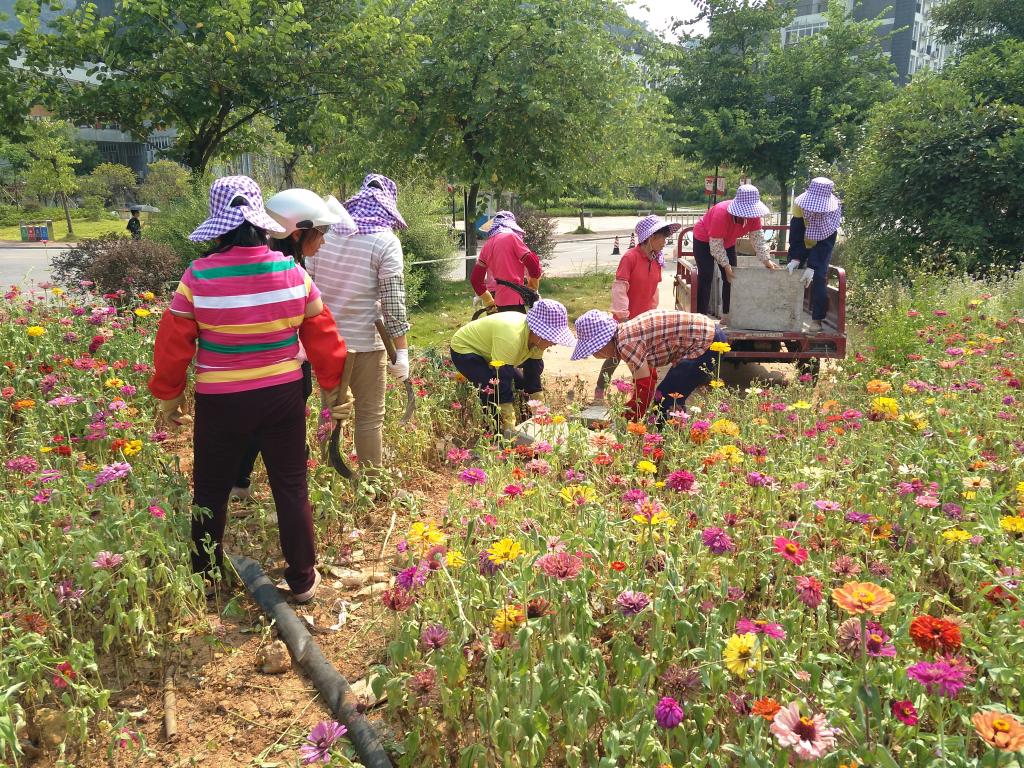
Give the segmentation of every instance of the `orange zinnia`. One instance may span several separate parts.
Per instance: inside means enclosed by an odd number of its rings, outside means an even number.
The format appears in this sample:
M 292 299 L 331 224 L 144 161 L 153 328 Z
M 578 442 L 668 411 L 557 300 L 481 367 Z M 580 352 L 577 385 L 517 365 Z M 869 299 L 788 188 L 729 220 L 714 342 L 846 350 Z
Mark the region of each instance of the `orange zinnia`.
M 894 605 L 895 599 L 892 593 L 881 586 L 868 582 L 848 582 L 841 587 L 834 589 L 832 593 L 833 600 L 844 610 L 851 614 L 860 614 L 869 613 L 876 617 Z
M 948 619 L 935 617 L 928 615 L 921 615 L 914 618 L 910 624 L 909 631 L 911 638 L 917 647 L 926 652 L 933 651 L 948 653 L 956 650 L 962 645 L 962 637 L 959 625 Z
M 769 697 L 765 697 L 754 702 L 751 709 L 752 715 L 761 717 L 767 721 L 771 722 L 774 718 L 777 712 L 781 709 L 781 705 L 773 698 Z
M 972 722 L 978 735 L 993 748 L 1012 752 L 1024 749 L 1024 726 L 1011 715 L 991 710 L 975 713 L 972 718 Z

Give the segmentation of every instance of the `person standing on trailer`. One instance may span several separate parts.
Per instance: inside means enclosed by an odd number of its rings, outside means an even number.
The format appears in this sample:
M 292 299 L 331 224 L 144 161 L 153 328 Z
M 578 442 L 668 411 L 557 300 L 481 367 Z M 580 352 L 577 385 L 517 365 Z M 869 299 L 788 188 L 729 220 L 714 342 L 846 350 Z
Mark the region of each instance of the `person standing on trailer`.
M 760 199 L 759 189 L 752 185 L 740 185 L 734 199 L 723 201 L 711 207 L 697 223 L 693 231 L 694 255 L 698 270 L 698 289 L 697 312 L 708 315 L 711 297 L 713 268 L 717 265 L 722 274 L 722 316 L 728 315 L 730 310 L 731 284 L 737 262 L 735 246 L 738 239 L 745 235 L 749 235 L 757 256 L 767 269 L 779 268 L 771 256 L 763 235 L 761 218 L 769 214 L 769 209 Z
M 657 215 L 651 215 L 642 219 L 635 227 L 635 235 L 639 244 L 625 253 L 620 260 L 611 289 L 612 317 L 621 322 L 657 308 L 659 301 L 659 286 L 665 261 L 663 250 L 668 237 L 681 229 L 681 224 L 667 222 Z M 618 359 L 613 357 L 606 359 L 599 374 L 594 396 L 595 402 L 603 401 L 606 387 L 619 363 Z
M 522 296 L 513 289 L 497 283 L 493 295 L 487 288 L 487 277 L 530 287 L 538 291 L 542 271 L 538 256 L 523 241 L 524 230 L 517 224 L 514 214 L 508 211 L 499 211 L 493 218 L 486 242 L 482 249 L 470 278 L 471 285 L 485 307 L 495 306 L 499 312 L 506 311 L 527 312 Z
M 789 261 L 786 268 L 792 273 L 797 267 L 804 269 L 803 280 L 811 289 L 812 320 L 809 329 L 815 333 L 821 333 L 828 308 L 827 274 L 834 249 L 842 216 L 841 203 L 834 193 L 835 183 L 827 177 L 817 177 L 812 180 L 805 191 L 794 199 L 790 228 Z

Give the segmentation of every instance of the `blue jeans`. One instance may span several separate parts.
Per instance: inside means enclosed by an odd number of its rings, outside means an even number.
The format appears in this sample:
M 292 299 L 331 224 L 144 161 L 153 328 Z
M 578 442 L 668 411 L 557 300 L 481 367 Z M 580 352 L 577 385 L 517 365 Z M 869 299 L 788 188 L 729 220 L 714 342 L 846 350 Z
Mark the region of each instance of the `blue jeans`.
M 497 370 L 497 389 L 490 381 L 495 378 L 495 370 L 483 356 L 472 354 L 463 354 L 450 349 L 450 357 L 457 370 L 470 381 L 477 385 L 481 390 L 480 396 L 482 403 L 486 406 L 497 402 L 510 404 L 513 400 L 514 391 L 519 390 L 529 394 L 541 391 L 541 376 L 544 367 L 543 360 L 530 358 L 522 363 L 521 369 L 511 365 L 504 365 Z M 484 392 L 489 388 L 492 392 Z
M 820 321 L 826 317 L 829 304 L 827 286 L 827 275 L 836 240 L 836 233 L 833 233 L 830 237 L 818 242 L 810 249 L 807 259 L 807 267 L 814 270 L 814 275 L 810 286 L 811 292 L 812 319 Z
M 660 383 L 657 388 L 663 399 L 661 400 L 662 420 L 668 412 L 683 408 L 689 395 L 699 387 L 711 381 L 717 368 L 718 353 L 712 352 L 710 347 L 699 358 L 680 361 L 671 368 Z M 714 341 L 726 342 L 726 334 L 716 325 Z M 678 399 L 672 395 L 679 395 Z

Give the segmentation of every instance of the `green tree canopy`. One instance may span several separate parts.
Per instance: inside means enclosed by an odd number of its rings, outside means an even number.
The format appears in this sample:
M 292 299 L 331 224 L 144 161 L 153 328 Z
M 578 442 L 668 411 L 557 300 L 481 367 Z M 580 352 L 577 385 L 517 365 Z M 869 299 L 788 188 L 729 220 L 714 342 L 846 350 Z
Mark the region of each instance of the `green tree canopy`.
M 190 194 L 191 190 L 190 177 L 188 170 L 179 164 L 168 160 L 158 160 L 147 165 L 147 173 L 139 189 L 139 198 L 142 203 L 158 206 L 165 206 Z
M 961 52 L 965 54 L 1007 39 L 1024 39 L 1024 0 L 947 0 L 932 11 L 932 20 L 939 28 L 942 42 L 956 45 Z
M 128 194 L 135 189 L 137 181 L 134 171 L 129 167 L 119 164 L 106 162 L 99 165 L 85 177 L 79 180 L 81 191 L 85 194 L 102 198 L 104 205 L 125 205 Z
M 28 157 L 24 175 L 27 192 L 39 196 L 55 196 L 62 202 L 65 213 L 68 234 L 74 234 L 67 197 L 79 190 L 79 182 L 75 175 L 75 168 L 80 162 L 73 152 L 67 125 L 49 120 L 40 120 L 32 124 L 25 147 Z
M 394 0 L 364 0 L 358 4 L 339 0 L 232 0 L 115 0 L 113 16 L 99 18 L 92 3 L 82 3 L 43 26 L 39 20 L 42 7 L 57 7 L 60 0 L 22 0 L 19 19 L 26 27 L 21 40 L 27 63 L 39 74 L 62 82 L 57 105 L 71 118 L 113 121 L 143 140 L 155 126 L 175 126 L 180 137 L 171 154 L 199 172 L 204 171 L 229 136 L 259 115 L 291 115 L 288 122 L 298 124 L 326 93 L 356 101 L 400 89 L 402 62 L 408 60 L 414 40 L 397 14 L 404 7 Z M 55 75 L 75 66 L 84 67 L 92 81 L 70 80 Z
M 626 53 L 631 26 L 618 3 L 607 0 L 467 0 L 458 4 L 443 0 L 427 0 L 420 5 L 415 28 L 432 39 L 431 51 L 407 83 L 407 98 L 389 130 L 404 143 L 406 155 L 421 154 L 436 171 L 469 187 L 469 211 L 474 211 L 481 186 L 543 196 L 561 193 L 581 168 L 603 156 L 612 124 L 625 118 L 643 99 L 638 67 Z M 474 253 L 476 239 L 470 231 L 469 252 Z
M 1024 192 L 1019 175 L 1024 165 L 1024 91 L 1020 80 L 1024 67 L 1024 41 L 1006 41 L 998 47 L 973 53 L 941 75 L 918 76 L 892 101 L 875 109 L 868 124 L 864 145 L 854 162 L 846 187 L 846 207 L 853 250 L 870 273 L 880 277 L 898 272 L 905 265 L 928 260 L 977 272 L 994 265 L 1019 266 L 1022 234 L 1024 230 Z
M 811 157 L 831 162 L 852 146 L 871 106 L 893 94 L 893 67 L 880 47 L 876 21 L 854 21 L 840 2 L 830 2 L 824 31 L 783 47 L 777 31 L 791 18 L 785 9 L 771 2 L 754 6 L 742 0 L 706 0 L 701 9 L 711 32 L 692 49 L 680 51 L 679 76 L 670 91 L 683 124 L 680 131 L 687 142 L 686 153 L 711 165 L 727 163 L 750 170 L 754 176 L 771 177 L 782 190 L 782 224 L 788 212 L 788 190 L 798 178 L 806 175 Z

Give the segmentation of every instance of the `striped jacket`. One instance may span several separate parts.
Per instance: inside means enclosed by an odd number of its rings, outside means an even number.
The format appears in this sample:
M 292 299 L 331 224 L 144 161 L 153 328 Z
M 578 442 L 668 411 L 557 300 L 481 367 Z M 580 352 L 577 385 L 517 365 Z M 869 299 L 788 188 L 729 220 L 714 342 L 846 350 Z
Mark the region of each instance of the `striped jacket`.
M 186 270 L 173 297 L 170 308 L 173 313 L 194 316 L 198 329 L 198 351 L 196 357 L 196 392 L 207 394 L 239 392 L 287 383 L 301 378 L 298 333 L 308 304 L 321 296 L 307 273 L 291 258 L 270 250 L 265 246 L 233 248 L 196 261 Z

